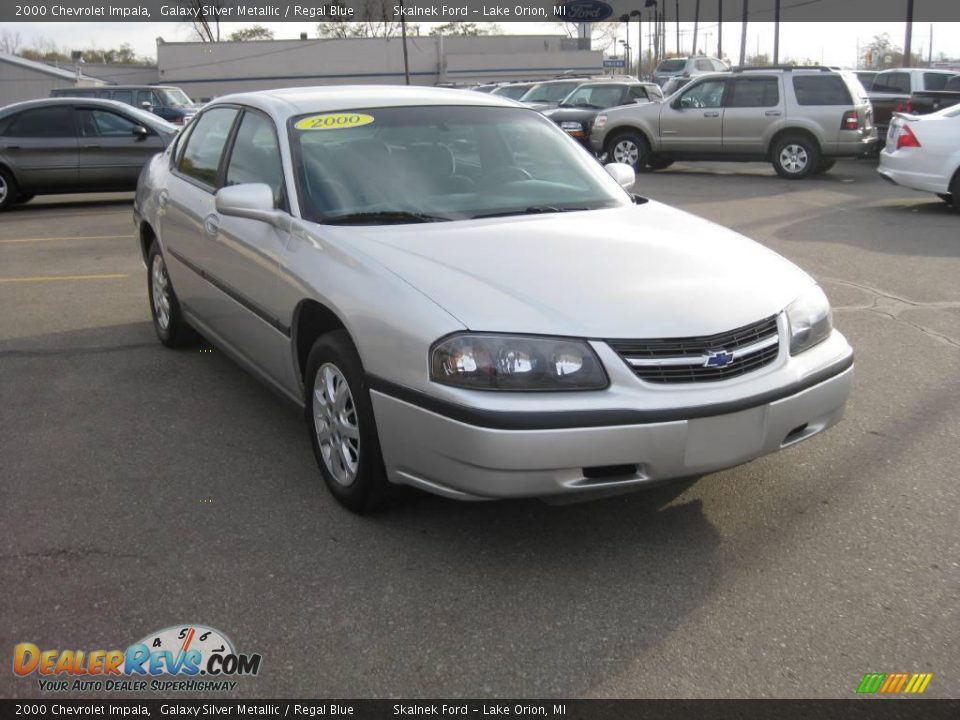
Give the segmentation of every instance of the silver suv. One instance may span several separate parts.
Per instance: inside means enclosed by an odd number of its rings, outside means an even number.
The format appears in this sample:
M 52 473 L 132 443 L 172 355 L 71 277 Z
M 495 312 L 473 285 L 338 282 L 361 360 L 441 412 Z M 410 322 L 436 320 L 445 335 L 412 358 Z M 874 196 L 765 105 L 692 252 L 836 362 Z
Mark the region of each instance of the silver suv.
M 705 75 L 695 79 L 663 102 L 612 109 L 596 117 L 589 143 L 598 155 L 606 154 L 609 161 L 630 164 L 637 171 L 665 168 L 678 159 L 734 161 L 770 161 L 781 178 L 798 179 L 831 169 L 836 158 L 868 155 L 878 141 L 870 101 L 854 74 L 818 67 L 804 68 L 752 68 Z
M 664 59 L 657 65 L 654 71 L 653 80 L 659 85 L 663 86 L 667 80 L 673 77 L 681 76 L 689 78 L 699 76 L 703 74 L 729 70 L 729 66 L 720 59 L 706 56 L 692 56 L 688 57 L 677 57 Z

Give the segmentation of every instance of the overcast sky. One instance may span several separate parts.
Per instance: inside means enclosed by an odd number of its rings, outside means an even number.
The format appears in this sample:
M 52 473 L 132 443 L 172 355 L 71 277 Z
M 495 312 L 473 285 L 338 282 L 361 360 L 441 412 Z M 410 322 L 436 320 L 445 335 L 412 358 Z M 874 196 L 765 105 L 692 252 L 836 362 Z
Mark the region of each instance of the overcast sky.
M 160 23 L 4 23 L 4 30 L 20 34 L 24 45 L 28 47 L 47 37 L 63 49 L 108 48 L 129 42 L 140 55 L 155 57 L 156 38 L 162 36 L 166 41 L 189 40 L 192 32 L 187 24 L 174 22 Z M 877 34 L 888 32 L 894 45 L 904 45 L 905 23 L 788 23 L 781 24 L 781 58 L 808 59 L 830 65 L 853 67 L 856 61 L 858 42 L 864 46 Z M 941 23 L 933 24 L 933 50 L 935 58 L 941 51 L 951 58 L 960 58 L 960 23 Z M 748 25 L 747 52 L 751 55 L 758 50 L 772 55 L 773 39 L 773 23 L 756 22 Z M 277 39 L 298 38 L 302 31 L 314 38 L 316 25 L 312 23 L 266 23 L 274 32 Z M 557 23 L 500 23 L 504 33 L 560 33 Z M 723 53 L 736 61 L 739 51 L 740 23 L 728 22 L 723 24 Z M 917 22 L 914 27 L 913 50 L 927 56 L 931 25 Z M 717 24 L 701 25 L 698 43 L 701 49 L 713 54 L 716 50 Z M 685 48 L 689 52 L 693 23 L 681 23 Z M 221 30 L 224 35 L 252 23 L 222 23 Z M 668 24 L 668 51 L 675 48 L 675 25 Z M 636 23 L 630 25 L 630 43 L 636 42 Z M 622 29 L 619 37 L 626 37 Z

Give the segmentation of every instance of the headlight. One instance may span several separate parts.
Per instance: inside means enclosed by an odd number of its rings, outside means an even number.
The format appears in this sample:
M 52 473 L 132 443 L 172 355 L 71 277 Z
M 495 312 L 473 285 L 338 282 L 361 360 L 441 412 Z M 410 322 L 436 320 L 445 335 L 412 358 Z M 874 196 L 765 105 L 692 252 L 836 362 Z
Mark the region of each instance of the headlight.
M 482 334 L 459 334 L 440 341 L 432 348 L 430 359 L 431 380 L 443 384 L 471 389 L 521 391 L 596 390 L 607 387 L 607 377 L 597 356 L 585 341 L 572 339 Z
M 791 335 L 790 351 L 791 355 L 795 355 L 814 346 L 827 338 L 832 330 L 832 314 L 829 302 L 825 294 L 819 286 L 813 286 L 789 305 L 786 309 Z
M 596 130 L 602 129 L 606 124 L 608 118 L 605 114 L 601 114 L 596 117 L 593 128 Z
M 565 121 L 560 123 L 560 128 L 565 131 L 569 132 L 578 131 L 582 131 L 584 126 L 579 122 Z

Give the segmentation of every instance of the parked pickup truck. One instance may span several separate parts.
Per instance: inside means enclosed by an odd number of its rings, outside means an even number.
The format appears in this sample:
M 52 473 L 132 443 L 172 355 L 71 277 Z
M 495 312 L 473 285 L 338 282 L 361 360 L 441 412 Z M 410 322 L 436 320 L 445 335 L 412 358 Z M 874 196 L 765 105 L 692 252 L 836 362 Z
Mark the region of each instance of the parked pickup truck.
M 881 144 L 885 141 L 889 125 L 893 112 L 908 112 L 907 105 L 915 93 L 938 91 L 942 91 L 949 80 L 957 75 L 955 71 L 934 69 L 918 69 L 904 68 L 883 71 L 877 74 L 872 83 L 868 93 L 873 109 L 873 121 L 877 128 Z
M 906 104 L 905 112 L 915 115 L 925 115 L 956 104 L 960 103 L 960 74 L 948 79 L 943 89 L 938 91 L 932 90 L 914 92 Z

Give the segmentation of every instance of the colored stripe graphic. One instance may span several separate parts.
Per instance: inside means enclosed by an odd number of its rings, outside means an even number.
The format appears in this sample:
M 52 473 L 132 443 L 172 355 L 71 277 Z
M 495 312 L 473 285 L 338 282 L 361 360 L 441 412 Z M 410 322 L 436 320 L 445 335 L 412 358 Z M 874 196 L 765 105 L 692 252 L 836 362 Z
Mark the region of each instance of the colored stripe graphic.
M 872 694 L 876 693 L 887 694 L 923 694 L 933 677 L 933 673 L 865 673 L 855 692 L 862 694 Z

